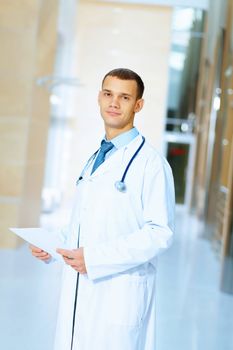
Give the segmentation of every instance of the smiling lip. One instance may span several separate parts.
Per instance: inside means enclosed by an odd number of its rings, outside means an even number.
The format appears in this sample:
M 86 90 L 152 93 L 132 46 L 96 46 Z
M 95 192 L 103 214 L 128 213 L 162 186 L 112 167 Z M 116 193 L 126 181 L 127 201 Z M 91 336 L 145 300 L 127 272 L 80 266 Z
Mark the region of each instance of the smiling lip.
M 121 113 L 114 111 L 106 111 L 107 114 L 113 116 L 119 116 Z

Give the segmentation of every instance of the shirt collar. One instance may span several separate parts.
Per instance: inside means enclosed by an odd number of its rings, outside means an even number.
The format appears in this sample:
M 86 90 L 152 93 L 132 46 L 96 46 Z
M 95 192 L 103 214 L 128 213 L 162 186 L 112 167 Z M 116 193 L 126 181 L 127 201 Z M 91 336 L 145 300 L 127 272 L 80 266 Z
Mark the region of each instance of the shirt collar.
M 138 130 L 134 127 L 133 128 L 125 132 L 110 140 L 114 146 L 115 148 L 120 149 L 120 148 L 125 146 L 132 141 L 135 137 L 139 135 L 139 134 Z M 106 138 L 105 136 L 105 139 L 107 142 Z

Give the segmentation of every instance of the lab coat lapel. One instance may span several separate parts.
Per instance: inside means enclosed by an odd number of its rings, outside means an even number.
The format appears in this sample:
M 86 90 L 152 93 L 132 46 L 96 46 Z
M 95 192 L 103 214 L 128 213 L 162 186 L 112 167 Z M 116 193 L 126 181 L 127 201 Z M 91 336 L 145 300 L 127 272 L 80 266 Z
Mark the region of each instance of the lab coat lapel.
M 104 174 L 107 172 L 111 171 L 115 168 L 117 168 L 124 163 L 127 165 L 133 155 L 136 151 L 140 144 L 142 140 L 142 136 L 138 135 L 137 137 L 132 140 L 129 144 L 123 147 L 118 150 L 111 156 L 104 161 L 96 170 L 91 176 L 93 178 Z

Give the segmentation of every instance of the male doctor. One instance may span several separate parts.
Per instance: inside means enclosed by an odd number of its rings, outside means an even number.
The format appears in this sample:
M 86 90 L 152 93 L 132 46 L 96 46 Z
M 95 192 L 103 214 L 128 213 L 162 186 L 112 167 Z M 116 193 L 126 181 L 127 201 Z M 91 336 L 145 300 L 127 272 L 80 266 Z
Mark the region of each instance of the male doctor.
M 142 109 L 144 85 L 139 75 L 128 69 L 116 69 L 111 71 L 104 77 L 98 99 L 106 134 L 99 151 L 90 158 L 77 184 L 75 204 L 66 240 L 69 249 L 56 249 L 64 258 L 65 263 L 62 280 L 62 286 L 54 350 L 155 350 L 155 320 L 156 316 L 155 295 L 156 265 L 157 255 L 169 246 L 173 234 L 174 224 L 174 190 L 172 172 L 166 160 L 148 143 L 134 126 L 134 115 Z M 43 261 L 49 260 L 51 256 L 37 247 L 31 246 L 32 254 Z M 125 179 L 121 178 L 126 170 Z

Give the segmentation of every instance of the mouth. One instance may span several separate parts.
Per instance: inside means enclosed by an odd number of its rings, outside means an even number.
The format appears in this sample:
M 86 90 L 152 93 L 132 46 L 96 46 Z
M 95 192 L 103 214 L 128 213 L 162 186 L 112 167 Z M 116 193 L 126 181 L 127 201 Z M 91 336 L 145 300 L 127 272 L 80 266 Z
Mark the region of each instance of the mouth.
M 117 117 L 118 116 L 122 114 L 120 112 L 112 111 L 106 111 L 107 114 L 113 117 Z

